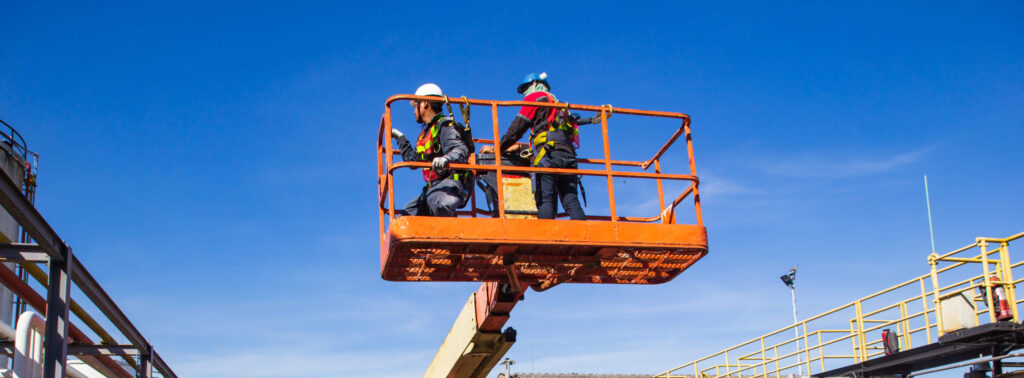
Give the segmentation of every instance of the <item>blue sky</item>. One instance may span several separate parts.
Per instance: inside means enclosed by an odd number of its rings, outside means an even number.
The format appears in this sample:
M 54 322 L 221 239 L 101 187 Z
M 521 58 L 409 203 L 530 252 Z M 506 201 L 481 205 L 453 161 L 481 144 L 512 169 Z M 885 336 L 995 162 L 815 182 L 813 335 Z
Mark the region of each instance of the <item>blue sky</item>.
M 975 236 L 1005 236 L 1024 230 L 1022 129 L 1024 117 L 1024 6 L 1016 2 L 956 3 L 677 3 L 525 2 L 507 5 L 406 2 L 379 4 L 330 2 L 6 3 L 0 6 L 0 118 L 16 126 L 41 158 L 37 207 L 181 376 L 345 376 L 384 377 L 421 375 L 475 283 L 393 283 L 379 279 L 374 142 L 385 98 L 433 81 L 453 95 L 511 100 L 524 73 L 548 71 L 555 94 L 571 102 L 690 113 L 711 254 L 673 282 L 656 286 L 565 285 L 543 293 L 528 293 L 508 323 L 519 331 L 519 341 L 508 355 L 525 371 L 655 373 L 789 323 L 789 294 L 776 277 L 797 263 L 801 314 L 814 314 L 926 271 L 929 246 L 921 175 L 929 175 L 937 248 L 944 251 L 970 243 Z M 670 130 L 612 123 L 614 158 L 649 149 Z M 622 206 L 641 209 L 650 192 L 619 193 Z M 416 129 L 408 106 L 399 106 L 395 126 L 409 133 Z M 597 143 L 581 148 L 582 156 L 598 156 Z M 502 126 L 511 121 L 511 112 L 501 113 Z M 486 125 L 486 110 L 474 113 Z M 418 186 L 412 174 L 403 183 Z

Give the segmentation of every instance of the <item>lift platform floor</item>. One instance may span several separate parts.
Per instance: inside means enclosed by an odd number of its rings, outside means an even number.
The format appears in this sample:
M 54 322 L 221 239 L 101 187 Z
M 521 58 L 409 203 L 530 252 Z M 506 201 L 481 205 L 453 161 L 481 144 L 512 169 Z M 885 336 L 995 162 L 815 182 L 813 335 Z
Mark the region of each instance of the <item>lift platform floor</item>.
M 392 281 L 502 281 L 515 280 L 542 289 L 564 282 L 591 283 L 657 284 L 669 281 L 707 254 L 706 228 L 697 225 L 594 221 L 481 218 L 447 218 L 408 216 L 397 218 L 393 221 L 381 250 L 381 273 L 383 278 Z

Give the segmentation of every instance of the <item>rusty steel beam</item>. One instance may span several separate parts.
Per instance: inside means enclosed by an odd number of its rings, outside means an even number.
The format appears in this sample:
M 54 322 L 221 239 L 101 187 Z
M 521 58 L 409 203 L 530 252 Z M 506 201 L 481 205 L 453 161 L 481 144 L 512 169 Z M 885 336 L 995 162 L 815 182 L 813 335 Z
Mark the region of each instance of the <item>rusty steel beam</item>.
M 5 266 L 0 265 L 0 282 L 9 289 L 23 299 L 33 308 L 42 313 L 47 313 L 48 306 L 46 300 L 13 272 Z M 73 324 L 68 323 L 68 334 L 72 340 L 81 343 L 93 345 L 93 341 L 83 332 Z M 125 372 L 120 376 L 126 378 L 132 378 L 129 374 L 114 361 L 108 357 L 104 356 L 98 356 L 99 361 L 105 366 L 115 372 Z

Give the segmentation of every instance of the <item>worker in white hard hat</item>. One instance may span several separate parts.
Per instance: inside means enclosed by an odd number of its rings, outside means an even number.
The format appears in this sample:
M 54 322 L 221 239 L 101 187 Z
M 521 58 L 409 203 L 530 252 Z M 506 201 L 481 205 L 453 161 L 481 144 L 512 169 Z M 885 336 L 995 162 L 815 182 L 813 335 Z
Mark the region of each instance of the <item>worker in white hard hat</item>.
M 416 145 L 412 145 L 400 130 L 392 128 L 392 138 L 397 140 L 404 161 L 431 162 L 431 167 L 423 169 L 423 178 L 426 183 L 421 194 L 397 211 L 400 215 L 440 216 L 455 217 L 457 209 L 463 207 L 469 197 L 468 190 L 473 188 L 468 184 L 469 172 L 448 169 L 450 163 L 466 163 L 470 152 L 460 132 L 460 128 L 453 118 L 443 114 L 443 105 L 440 99 L 443 93 L 436 84 L 428 83 L 417 88 L 415 96 L 437 96 L 439 101 L 411 100 L 415 120 L 422 125 Z

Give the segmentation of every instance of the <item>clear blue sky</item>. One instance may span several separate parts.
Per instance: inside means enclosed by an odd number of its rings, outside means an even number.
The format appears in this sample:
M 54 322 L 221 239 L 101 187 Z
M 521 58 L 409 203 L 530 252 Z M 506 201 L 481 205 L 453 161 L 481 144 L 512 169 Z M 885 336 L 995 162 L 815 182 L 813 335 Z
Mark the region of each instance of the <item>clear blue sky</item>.
M 4 2 L 0 10 L 0 117 L 18 128 L 41 158 L 37 206 L 157 349 L 183 377 L 337 376 L 392 377 L 421 375 L 475 283 L 388 283 L 379 278 L 374 144 L 385 98 L 433 81 L 453 95 L 513 100 L 518 81 L 526 72 L 548 71 L 556 95 L 573 102 L 690 113 L 712 253 L 678 279 L 659 286 L 564 285 L 541 294 L 530 292 L 509 320 L 520 336 L 510 355 L 526 371 L 654 373 L 789 323 L 789 294 L 776 277 L 798 263 L 801 314 L 813 314 L 926 271 L 929 245 L 921 175 L 929 174 L 938 250 L 948 250 L 971 242 L 975 236 L 1004 236 L 1024 230 L 1022 129 L 1024 118 L 1024 7 L 1019 2 L 949 3 L 732 2 L 727 4 L 522 2 L 505 6 L 427 2 L 187 2 L 94 4 Z M 649 128 L 613 125 L 624 141 L 612 144 L 613 157 L 638 149 Z M 408 133 L 416 129 L 405 105 L 396 111 L 396 126 Z M 596 156 L 599 150 L 585 145 L 581 155 Z M 642 203 L 646 198 L 622 197 L 623 203 Z

